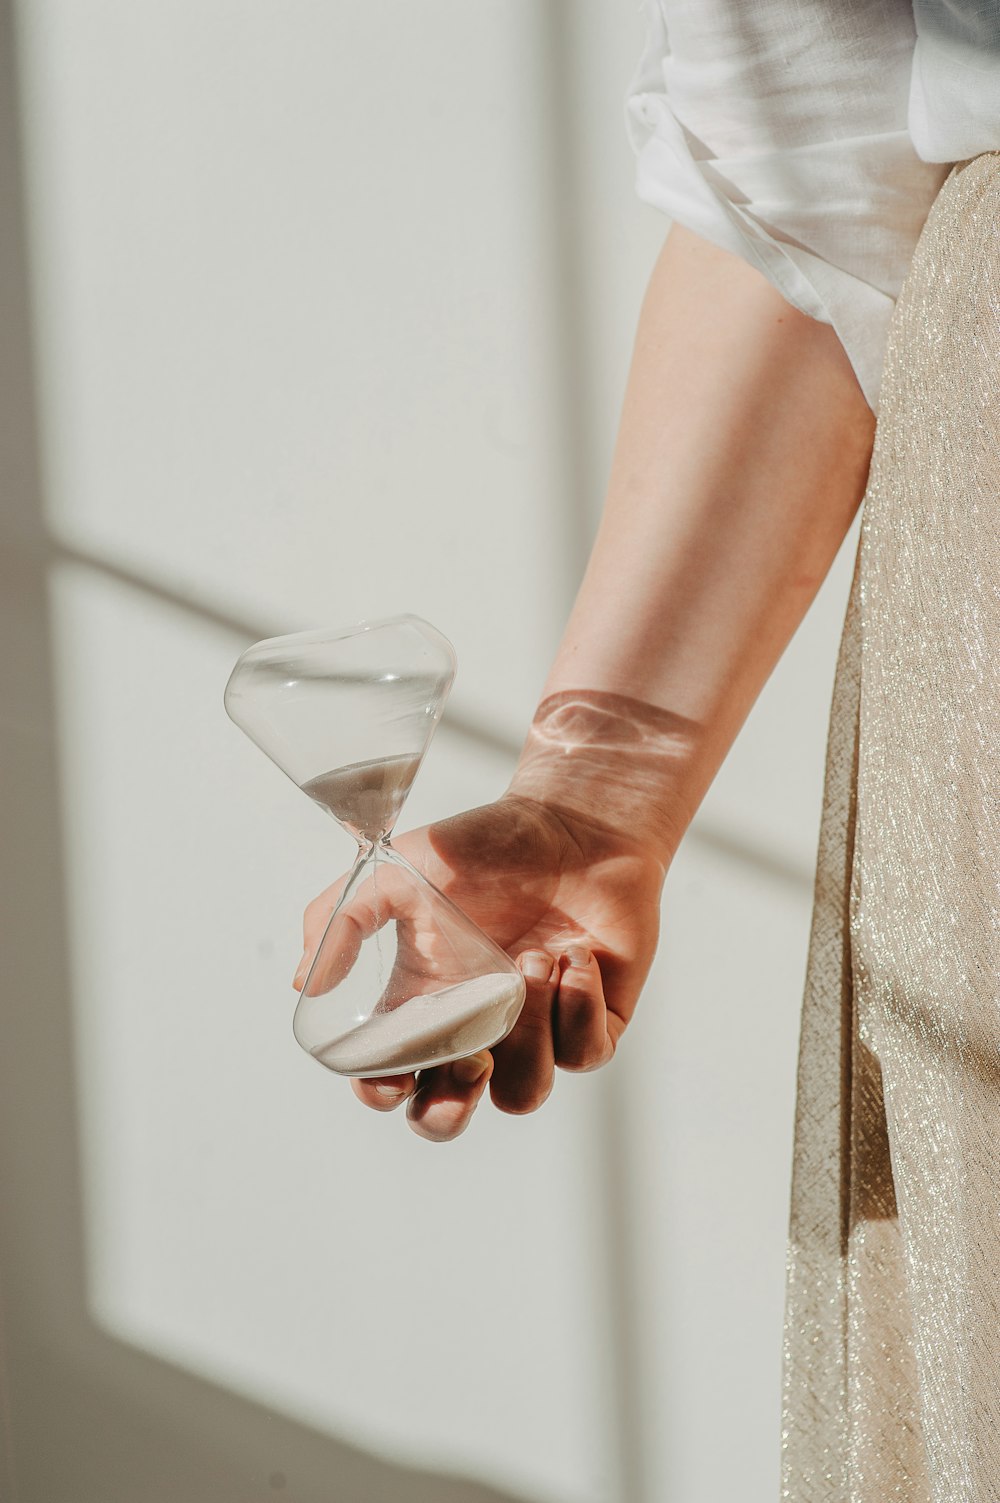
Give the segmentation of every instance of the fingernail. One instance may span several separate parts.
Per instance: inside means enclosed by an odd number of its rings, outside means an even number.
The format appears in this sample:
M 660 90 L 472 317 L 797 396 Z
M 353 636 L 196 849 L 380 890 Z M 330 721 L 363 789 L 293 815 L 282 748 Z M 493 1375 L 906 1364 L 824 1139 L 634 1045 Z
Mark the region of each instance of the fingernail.
M 533 952 L 525 955 L 522 961 L 522 972 L 529 979 L 540 981 L 547 981 L 552 971 L 552 962 L 550 956 L 537 952 Z
M 309 957 L 309 951 L 303 953 L 293 978 L 293 987 L 298 989 L 304 980 L 308 969 Z
M 591 952 L 583 946 L 572 946 L 567 949 L 566 954 L 568 962 L 571 967 L 584 969 L 589 966 L 591 959 Z
M 405 1093 L 403 1088 L 393 1085 L 383 1083 L 381 1084 L 376 1084 L 374 1088 L 377 1094 L 390 1099 L 400 1099 Z
M 455 1061 L 451 1065 L 452 1074 L 459 1083 L 470 1086 L 476 1084 L 489 1069 L 491 1061 L 489 1055 L 475 1054 Z

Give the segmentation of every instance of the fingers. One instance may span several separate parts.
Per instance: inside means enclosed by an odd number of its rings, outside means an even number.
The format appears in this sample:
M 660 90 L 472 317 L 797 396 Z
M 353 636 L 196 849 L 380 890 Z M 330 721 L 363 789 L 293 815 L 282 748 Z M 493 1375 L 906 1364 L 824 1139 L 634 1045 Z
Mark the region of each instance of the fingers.
M 511 1033 L 493 1049 L 495 1064 L 491 1085 L 491 1098 L 494 1105 L 504 1112 L 518 1114 L 534 1111 L 546 1100 L 553 1087 L 555 1062 L 552 1033 L 552 1006 L 559 975 L 559 964 L 546 951 L 532 950 L 519 957 L 518 963 L 525 980 L 526 996 L 522 1011 Z
M 310 966 L 323 937 L 332 915 L 347 885 L 350 874 L 346 874 L 310 901 L 304 911 L 303 920 L 303 935 L 304 949 L 293 978 L 292 984 L 295 991 L 300 991 L 306 981 Z
M 374 1110 L 388 1112 L 405 1102 L 408 1126 L 421 1137 L 434 1142 L 450 1141 L 464 1132 L 489 1083 L 492 1103 L 507 1114 L 528 1114 L 542 1105 L 553 1089 L 555 1067 L 581 1072 L 597 1069 L 612 1058 L 626 1021 L 606 1006 L 600 963 L 585 945 L 572 945 L 559 958 L 539 949 L 526 952 L 517 959 L 527 987 L 524 1007 L 511 1033 L 491 1050 L 414 1074 L 351 1081 L 357 1098 Z
M 375 865 L 356 866 L 347 879 L 342 879 L 309 904 L 304 917 L 304 951 L 293 978 L 293 988 L 310 996 L 322 995 L 339 985 L 356 964 L 363 944 L 389 925 L 397 947 L 396 958 L 387 993 L 395 996 L 411 971 L 426 981 L 434 975 L 440 988 L 459 978 L 450 973 L 454 966 L 453 948 L 435 923 L 433 895 L 416 884 L 390 859 Z
M 355 1078 L 351 1080 L 351 1087 L 358 1099 L 371 1108 L 383 1112 L 391 1111 L 412 1095 L 416 1088 L 416 1076 L 413 1073 L 379 1078 Z
M 613 1057 L 619 1031 L 609 1032 L 613 1017 L 606 1004 L 600 967 L 595 956 L 585 946 L 571 946 L 561 958 L 562 965 L 553 1015 L 554 1051 L 556 1064 L 569 1071 L 585 1071 L 599 1068 Z
M 310 902 L 305 911 L 303 923 L 304 951 L 293 979 L 293 987 L 311 996 L 322 995 L 340 983 L 356 963 L 362 944 L 387 922 L 405 912 L 398 874 L 387 863 L 380 868 L 377 889 L 369 868 L 366 874 L 358 866 Z M 310 968 L 318 951 L 319 961 L 310 975 Z
M 433 1142 L 451 1141 L 465 1131 L 483 1094 L 494 1067 L 493 1056 L 486 1050 L 420 1074 L 417 1091 L 409 1098 L 406 1112 L 408 1124 L 417 1135 Z
M 417 1135 L 434 1142 L 451 1141 L 466 1129 L 489 1081 L 494 1061 L 487 1050 L 447 1064 L 413 1074 L 372 1079 L 354 1079 L 351 1083 L 355 1094 L 363 1103 L 376 1110 L 387 1112 L 407 1101 L 406 1115 L 409 1126 Z

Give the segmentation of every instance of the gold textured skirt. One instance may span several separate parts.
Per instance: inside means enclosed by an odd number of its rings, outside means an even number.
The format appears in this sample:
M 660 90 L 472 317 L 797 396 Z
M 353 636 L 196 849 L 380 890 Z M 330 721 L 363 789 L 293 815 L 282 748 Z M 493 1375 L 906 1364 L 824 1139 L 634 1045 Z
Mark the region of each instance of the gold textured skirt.
M 782 1497 L 790 1503 L 993 1503 L 1000 1498 L 1000 647 L 1000 152 L 988 152 L 952 167 L 923 228 L 889 331 L 874 451 L 834 689 L 800 1046 L 784 1333 Z

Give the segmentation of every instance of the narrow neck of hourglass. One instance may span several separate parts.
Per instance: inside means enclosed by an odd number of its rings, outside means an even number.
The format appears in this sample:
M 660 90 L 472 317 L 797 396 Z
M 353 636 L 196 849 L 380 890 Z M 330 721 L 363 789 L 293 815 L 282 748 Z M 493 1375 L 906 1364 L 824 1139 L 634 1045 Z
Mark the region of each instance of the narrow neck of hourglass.
M 358 844 L 358 859 L 367 859 L 372 855 L 389 854 L 392 850 L 390 839 L 392 830 L 382 832 L 373 837 L 356 832 L 352 832 Z

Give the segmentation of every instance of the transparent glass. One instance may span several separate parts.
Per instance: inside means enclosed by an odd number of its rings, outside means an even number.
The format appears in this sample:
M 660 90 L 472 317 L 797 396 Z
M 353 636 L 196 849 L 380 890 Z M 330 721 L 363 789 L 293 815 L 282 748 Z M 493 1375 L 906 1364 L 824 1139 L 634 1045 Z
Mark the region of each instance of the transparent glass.
M 225 689 L 225 707 L 232 720 L 313 800 L 358 841 L 358 856 L 344 883 L 300 993 L 292 1024 L 297 1042 L 319 1062 L 339 1074 L 360 1077 L 407 1072 L 447 1062 L 499 1042 L 514 1025 L 525 999 L 524 978 L 507 954 L 391 846 L 389 839 L 439 720 L 456 671 L 455 650 L 441 633 L 416 615 L 403 615 L 336 630 L 310 631 L 258 642 L 239 657 Z

